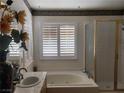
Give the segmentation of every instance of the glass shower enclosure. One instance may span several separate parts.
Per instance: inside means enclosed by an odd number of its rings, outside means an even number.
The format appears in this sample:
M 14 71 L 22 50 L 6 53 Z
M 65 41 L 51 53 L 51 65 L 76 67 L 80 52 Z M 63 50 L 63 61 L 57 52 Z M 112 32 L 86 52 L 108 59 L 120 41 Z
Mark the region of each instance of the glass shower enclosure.
M 86 68 L 86 72 L 87 70 L 89 74 L 90 72 L 91 77 L 93 77 L 96 82 L 101 90 L 124 90 L 124 25 L 122 25 L 122 21 L 118 20 L 97 20 L 94 22 L 94 26 L 93 24 L 86 24 L 85 27 L 85 55 L 86 55 L 85 59 L 86 65 L 85 63 Z

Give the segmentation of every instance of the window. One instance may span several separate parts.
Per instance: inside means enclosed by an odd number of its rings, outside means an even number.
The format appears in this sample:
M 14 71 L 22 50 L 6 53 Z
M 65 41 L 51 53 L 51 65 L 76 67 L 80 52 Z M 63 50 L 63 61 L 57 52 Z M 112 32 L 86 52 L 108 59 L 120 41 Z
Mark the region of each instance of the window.
M 20 51 L 19 46 L 20 48 L 20 44 L 16 44 L 13 39 L 9 46 L 9 56 L 12 57 L 19 57 L 20 55 Z M 18 25 L 13 22 L 11 25 L 11 29 L 14 29 L 12 28 L 17 29 L 18 29 Z
M 12 56 L 16 56 L 14 57 L 19 56 L 20 56 L 20 53 L 19 44 L 16 44 L 12 39 L 12 41 L 9 46 L 9 56 L 11 57 Z
M 44 58 L 47 59 L 75 59 L 76 57 L 76 25 L 74 24 L 44 24 L 42 30 L 42 49 L 41 49 L 42 51 L 41 56 L 43 60 Z

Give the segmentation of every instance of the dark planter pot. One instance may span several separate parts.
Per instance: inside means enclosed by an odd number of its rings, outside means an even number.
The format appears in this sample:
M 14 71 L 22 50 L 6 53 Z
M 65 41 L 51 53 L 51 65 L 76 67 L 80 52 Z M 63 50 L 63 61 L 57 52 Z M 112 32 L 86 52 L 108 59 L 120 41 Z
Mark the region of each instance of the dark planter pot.
M 6 62 L 6 57 L 8 52 L 6 51 L 0 51 L 0 93 L 13 93 L 13 68 L 11 64 L 7 63 Z
M 5 62 L 6 60 L 7 55 L 8 51 L 0 51 L 0 62 Z

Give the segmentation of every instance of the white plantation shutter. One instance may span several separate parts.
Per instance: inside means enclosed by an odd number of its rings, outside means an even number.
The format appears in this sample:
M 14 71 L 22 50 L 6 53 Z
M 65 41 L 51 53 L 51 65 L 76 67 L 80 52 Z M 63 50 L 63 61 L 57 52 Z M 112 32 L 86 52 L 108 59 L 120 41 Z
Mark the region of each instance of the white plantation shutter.
M 60 25 L 60 56 L 74 56 L 75 54 L 75 26 L 73 25 Z
M 43 24 L 42 33 L 42 52 L 41 54 L 43 55 L 41 55 L 44 59 L 45 57 L 49 59 L 50 57 L 51 59 L 55 57 L 56 59 L 60 59 L 64 57 L 66 57 L 67 58 L 76 56 L 75 53 L 76 55 L 75 51 L 76 53 L 75 49 L 76 51 L 75 46 L 76 48 L 75 44 L 75 40 L 76 36 L 75 38 L 76 25 L 72 24 L 45 24 L 44 26 Z
M 57 46 L 58 48 L 57 43 L 57 35 L 58 37 L 57 33 L 57 29 L 58 29 L 56 25 L 45 25 L 43 28 L 43 34 L 42 32 L 43 36 L 43 56 L 57 56 L 58 55 L 58 51 Z
M 20 51 L 19 47 L 20 47 L 18 43 L 17 45 L 14 41 L 13 39 L 9 46 L 9 54 L 10 58 L 12 55 L 13 57 L 16 56 L 14 57 L 20 56 Z M 13 22 L 11 25 L 11 29 L 18 29 L 18 25 Z
M 19 44 L 16 44 L 12 39 L 12 41 L 9 46 L 9 56 L 16 56 L 14 57 L 19 56 L 20 56 L 20 53 Z

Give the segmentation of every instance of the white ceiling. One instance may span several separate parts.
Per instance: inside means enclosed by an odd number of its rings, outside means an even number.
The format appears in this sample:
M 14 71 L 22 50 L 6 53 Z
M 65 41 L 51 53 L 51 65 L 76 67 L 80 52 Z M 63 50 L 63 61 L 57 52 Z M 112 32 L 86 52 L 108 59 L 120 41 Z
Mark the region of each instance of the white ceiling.
M 32 8 L 36 10 L 57 10 L 61 9 L 62 10 L 115 10 L 124 9 L 124 0 L 27 0 Z

